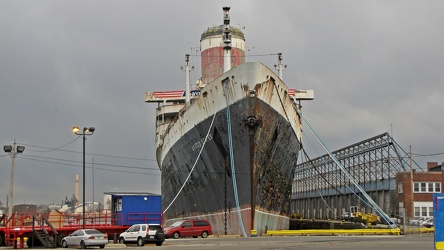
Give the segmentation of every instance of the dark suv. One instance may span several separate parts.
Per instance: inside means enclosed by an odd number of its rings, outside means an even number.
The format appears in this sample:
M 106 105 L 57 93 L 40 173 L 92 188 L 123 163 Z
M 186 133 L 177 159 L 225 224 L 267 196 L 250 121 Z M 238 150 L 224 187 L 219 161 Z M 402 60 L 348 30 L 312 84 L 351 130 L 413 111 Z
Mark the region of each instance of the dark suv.
M 120 234 L 119 238 L 119 242 L 122 244 L 133 243 L 137 243 L 138 246 L 142 246 L 146 243 L 154 243 L 158 246 L 161 246 L 165 240 L 164 232 L 161 226 L 157 224 L 135 224 L 128 229 L 124 232 Z

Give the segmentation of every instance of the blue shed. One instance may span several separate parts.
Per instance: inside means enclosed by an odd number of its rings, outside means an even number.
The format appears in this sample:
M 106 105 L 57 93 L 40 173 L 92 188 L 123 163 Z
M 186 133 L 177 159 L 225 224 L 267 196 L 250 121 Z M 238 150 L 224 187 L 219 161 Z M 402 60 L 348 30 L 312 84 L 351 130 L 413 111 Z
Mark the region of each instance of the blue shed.
M 162 218 L 161 195 L 150 193 L 126 192 L 104 192 L 105 196 L 110 196 L 111 205 L 110 208 L 112 212 L 112 217 L 115 221 L 115 225 L 124 226 L 130 226 L 136 224 L 162 224 Z

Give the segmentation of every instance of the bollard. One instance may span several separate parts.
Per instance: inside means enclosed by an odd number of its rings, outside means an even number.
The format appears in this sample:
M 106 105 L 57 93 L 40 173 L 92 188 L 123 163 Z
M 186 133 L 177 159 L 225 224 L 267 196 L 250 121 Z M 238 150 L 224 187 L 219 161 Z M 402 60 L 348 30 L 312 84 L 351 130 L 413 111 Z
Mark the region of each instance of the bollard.
M 251 232 L 250 236 L 253 237 L 257 237 L 257 230 L 251 230 Z
M 113 238 L 113 243 L 116 244 L 118 243 L 117 235 L 118 234 L 114 233 Z

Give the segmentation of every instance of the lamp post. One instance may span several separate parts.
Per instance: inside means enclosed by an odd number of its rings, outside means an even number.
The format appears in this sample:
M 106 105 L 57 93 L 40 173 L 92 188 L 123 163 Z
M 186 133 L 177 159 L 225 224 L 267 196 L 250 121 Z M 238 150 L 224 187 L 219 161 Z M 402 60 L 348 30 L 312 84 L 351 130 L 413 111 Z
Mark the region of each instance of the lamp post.
M 82 133 L 79 133 L 80 130 L 78 126 L 74 126 L 72 129 L 75 134 L 83 136 L 83 184 L 82 182 L 83 188 L 83 195 L 82 214 L 82 218 L 83 228 L 85 228 L 85 182 L 85 147 L 86 137 L 87 135 L 91 135 L 94 133 L 95 129 L 94 127 L 84 127 Z
M 4 145 L 4 150 L 5 152 L 10 154 L 12 159 L 11 170 L 10 186 L 9 193 L 8 215 L 10 219 L 12 217 L 13 209 L 13 192 L 14 172 L 14 166 L 15 158 L 18 153 L 23 153 L 26 147 L 22 146 L 16 146 L 16 141 L 14 140 L 13 146 L 9 145 Z

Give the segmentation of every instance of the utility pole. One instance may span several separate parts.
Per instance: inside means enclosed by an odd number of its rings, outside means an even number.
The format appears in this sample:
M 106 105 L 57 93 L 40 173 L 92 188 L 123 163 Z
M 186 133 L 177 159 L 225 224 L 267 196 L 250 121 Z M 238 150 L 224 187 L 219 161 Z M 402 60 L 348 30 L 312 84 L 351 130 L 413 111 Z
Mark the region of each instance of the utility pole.
M 8 217 L 10 218 L 12 217 L 13 209 L 13 195 L 14 175 L 14 168 L 15 158 L 18 153 L 23 153 L 23 152 L 25 148 L 24 146 L 16 146 L 16 141 L 14 138 L 14 141 L 13 146 L 9 145 L 4 145 L 4 150 L 5 152 L 10 154 L 12 159 L 11 169 L 10 186 L 9 193 L 8 212 Z
M 80 128 L 78 126 L 74 126 L 72 130 L 77 135 L 79 135 L 83 137 L 83 183 L 83 195 L 82 200 L 83 198 L 82 211 L 82 228 L 85 229 L 85 208 L 86 204 L 85 197 L 85 187 L 86 183 L 85 181 L 86 177 L 85 170 L 86 169 L 85 164 L 85 152 L 86 136 L 92 135 L 94 133 L 95 129 L 94 127 L 84 127 L 82 133 L 78 132 L 80 131 Z
M 413 176 L 412 159 L 412 147 L 410 144 L 410 174 L 411 196 L 411 217 L 413 218 L 415 216 L 414 205 L 414 187 Z

